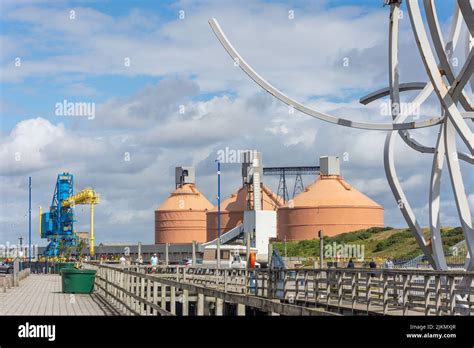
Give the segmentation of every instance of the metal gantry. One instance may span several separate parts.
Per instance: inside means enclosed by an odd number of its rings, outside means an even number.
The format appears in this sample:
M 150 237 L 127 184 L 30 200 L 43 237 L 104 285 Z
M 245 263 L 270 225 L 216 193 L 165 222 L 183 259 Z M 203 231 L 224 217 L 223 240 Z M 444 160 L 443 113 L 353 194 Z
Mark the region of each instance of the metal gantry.
M 447 266 L 440 231 L 440 181 L 445 160 L 450 179 L 458 214 L 466 241 L 468 254 L 464 270 L 470 271 L 474 270 L 474 259 L 469 256 L 474 254 L 474 232 L 471 214 L 461 172 L 460 161 L 474 165 L 474 135 L 467 123 L 473 120 L 473 105 L 465 88 L 467 84 L 474 90 L 474 79 L 472 75 L 474 67 L 473 55 L 474 17 L 473 9 L 469 0 L 457 0 L 454 5 L 454 13 L 448 38 L 445 43 L 440 27 L 434 0 L 422 0 L 428 29 L 426 30 L 418 0 L 406 0 L 412 29 L 428 78 L 428 82 L 399 83 L 398 58 L 398 38 L 401 0 L 390 0 L 385 3 L 390 6 L 389 27 L 389 87 L 372 93 L 361 99 L 361 103 L 366 104 L 390 95 L 392 123 L 377 123 L 357 122 L 323 113 L 307 106 L 286 95 L 273 86 L 257 73 L 240 55 L 227 38 L 216 19 L 211 19 L 209 23 L 217 38 L 238 66 L 253 80 L 266 91 L 288 105 L 312 117 L 338 125 L 353 128 L 387 131 L 384 149 L 384 166 L 389 185 L 404 217 L 424 254 L 435 270 L 446 270 Z M 394 149 L 397 133 L 408 146 L 419 152 L 433 154 L 433 158 L 430 182 L 429 207 L 430 235 L 429 241 L 425 238 L 414 212 L 402 188 L 395 169 L 395 158 Z M 434 91 L 442 108 L 441 115 L 418 121 L 406 121 L 410 114 L 400 111 L 400 91 L 421 90 L 411 103 L 420 106 Z M 407 130 L 433 126 L 439 129 L 435 147 L 428 147 L 415 140 Z M 467 27 L 465 46 L 465 60 L 456 76 L 452 66 L 452 57 L 459 40 L 462 24 Z M 458 151 L 456 140 L 458 136 L 468 149 L 467 153 Z M 431 47 L 428 34 L 433 44 Z
M 304 191 L 304 186 L 302 178 L 303 175 L 318 175 L 320 168 L 319 166 L 297 166 L 295 167 L 267 167 L 263 168 L 263 174 L 269 176 L 279 176 L 279 182 L 277 192 L 277 196 L 282 198 L 284 204 L 289 200 L 289 194 L 287 186 L 287 176 L 295 176 L 295 180 L 293 190 L 292 199 L 299 193 Z

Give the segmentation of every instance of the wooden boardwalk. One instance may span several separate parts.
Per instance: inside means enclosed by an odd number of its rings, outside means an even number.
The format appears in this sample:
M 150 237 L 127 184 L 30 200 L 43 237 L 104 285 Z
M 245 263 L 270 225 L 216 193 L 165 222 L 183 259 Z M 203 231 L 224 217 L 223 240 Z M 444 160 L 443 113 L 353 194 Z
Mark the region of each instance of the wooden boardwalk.
M 65 294 L 61 292 L 61 277 L 58 275 L 37 275 L 33 274 L 20 282 L 20 286 L 9 289 L 6 293 L 0 292 L 0 315 L 65 315 L 94 316 L 117 315 L 117 311 L 104 301 L 96 294 Z

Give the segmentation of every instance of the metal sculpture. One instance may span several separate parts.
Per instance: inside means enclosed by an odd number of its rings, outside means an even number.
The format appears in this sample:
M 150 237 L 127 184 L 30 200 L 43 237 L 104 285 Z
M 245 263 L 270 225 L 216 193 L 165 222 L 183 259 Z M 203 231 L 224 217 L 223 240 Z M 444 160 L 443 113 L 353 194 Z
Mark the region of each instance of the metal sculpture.
M 407 7 L 414 35 L 429 81 L 425 83 L 419 82 L 400 84 L 398 70 L 398 37 L 401 0 L 384 0 L 390 7 L 389 42 L 389 87 L 375 92 L 361 99 L 361 104 L 366 104 L 386 96 L 390 95 L 392 123 L 371 123 L 357 122 L 322 113 L 300 103 L 281 92 L 258 74 L 241 56 L 231 44 L 215 19 L 211 19 L 209 23 L 217 38 L 235 62 L 246 74 L 266 91 L 293 108 L 318 119 L 339 125 L 353 128 L 388 131 L 384 148 L 384 166 L 389 185 L 404 217 L 426 258 L 435 270 L 448 270 L 442 243 L 440 228 L 440 177 L 446 160 L 457 210 L 468 250 L 465 268 L 468 272 L 474 270 L 474 258 L 469 257 L 474 254 L 474 228 L 458 160 L 474 165 L 474 136 L 467 122 L 474 121 L 472 102 L 465 91 L 468 81 L 474 91 L 474 79 L 472 75 L 474 68 L 472 36 L 474 36 L 474 13 L 469 0 L 456 0 L 448 41 L 445 43 L 441 32 L 434 0 L 423 0 L 425 14 L 430 36 L 434 47 L 434 52 L 429 43 L 418 0 L 406 0 Z M 400 184 L 395 168 L 394 148 L 397 132 L 407 145 L 418 152 L 434 154 L 430 182 L 429 209 L 430 239 L 426 240 L 420 226 Z M 405 122 L 409 115 L 400 111 L 400 91 L 421 90 L 412 103 L 419 106 L 435 91 L 442 109 L 441 116 L 415 122 Z M 465 46 L 466 59 L 459 73 L 455 75 L 451 65 L 451 59 L 458 42 L 463 22 L 468 27 Z M 408 130 L 433 126 L 438 127 L 439 131 L 435 147 L 427 147 L 412 138 Z M 457 152 L 456 135 L 458 134 L 470 153 Z M 435 52 L 440 62 L 436 63 Z

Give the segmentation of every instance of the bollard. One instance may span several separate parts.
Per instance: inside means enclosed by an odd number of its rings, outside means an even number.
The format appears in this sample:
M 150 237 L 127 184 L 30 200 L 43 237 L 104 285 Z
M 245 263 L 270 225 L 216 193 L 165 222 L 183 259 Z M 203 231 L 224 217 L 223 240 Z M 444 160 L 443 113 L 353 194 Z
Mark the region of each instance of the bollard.
M 19 285 L 19 270 L 20 264 L 18 259 L 15 259 L 13 265 L 13 287 L 18 287 Z

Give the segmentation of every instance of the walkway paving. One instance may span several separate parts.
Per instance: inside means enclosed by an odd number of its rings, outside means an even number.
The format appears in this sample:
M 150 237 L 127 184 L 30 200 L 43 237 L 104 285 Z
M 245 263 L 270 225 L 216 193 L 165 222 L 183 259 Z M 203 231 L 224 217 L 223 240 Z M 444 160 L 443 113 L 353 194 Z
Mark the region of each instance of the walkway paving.
M 61 277 L 58 275 L 39 275 L 33 274 L 21 281 L 19 287 L 8 289 L 6 293 L 0 292 L 0 315 L 91 315 L 95 316 L 116 315 L 116 311 L 96 294 L 65 294 L 61 292 Z

